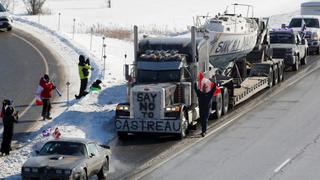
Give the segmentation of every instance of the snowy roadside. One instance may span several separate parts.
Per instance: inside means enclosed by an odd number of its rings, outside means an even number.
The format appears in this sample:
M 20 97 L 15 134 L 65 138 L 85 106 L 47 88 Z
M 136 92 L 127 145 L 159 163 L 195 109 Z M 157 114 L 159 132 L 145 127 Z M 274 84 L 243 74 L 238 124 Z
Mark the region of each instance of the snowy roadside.
M 86 50 L 86 48 L 68 38 L 68 36 L 49 29 L 43 26 L 19 17 L 15 17 L 15 28 L 26 31 L 46 44 L 51 51 L 58 57 L 60 65 L 65 69 L 66 75 L 65 80 L 71 82 L 70 96 L 73 100 L 70 101 L 70 107 L 66 108 L 66 102 L 59 105 L 54 105 L 54 112 L 53 116 L 56 117 L 51 121 L 39 122 L 38 126 L 32 135 L 25 137 L 23 147 L 11 152 L 10 156 L 0 158 L 0 178 L 19 179 L 22 164 L 31 156 L 34 150 L 40 148 L 43 143 L 53 137 L 42 137 L 41 131 L 51 128 L 59 127 L 62 137 L 80 137 L 92 139 L 102 144 L 108 143 L 115 135 L 113 127 L 113 122 L 114 110 L 117 103 L 123 101 L 126 93 L 125 85 L 123 83 L 122 72 L 123 58 L 123 52 L 131 49 L 131 43 L 112 39 L 106 39 L 109 44 L 106 53 L 110 60 L 106 64 L 105 80 L 103 78 L 103 90 L 98 94 L 89 94 L 84 98 L 78 101 L 73 98 L 78 92 L 79 81 L 77 65 L 79 54 L 84 54 L 90 58 L 94 69 L 91 79 L 91 82 L 98 78 L 102 78 L 103 63 L 98 57 Z M 101 37 L 94 37 L 94 49 L 98 49 L 101 44 Z M 88 40 L 85 34 L 82 38 L 80 34 L 77 38 L 80 43 L 84 43 Z M 61 102 L 66 100 L 66 87 L 62 89 L 64 96 L 60 98 Z M 130 53 L 126 52 L 130 58 Z

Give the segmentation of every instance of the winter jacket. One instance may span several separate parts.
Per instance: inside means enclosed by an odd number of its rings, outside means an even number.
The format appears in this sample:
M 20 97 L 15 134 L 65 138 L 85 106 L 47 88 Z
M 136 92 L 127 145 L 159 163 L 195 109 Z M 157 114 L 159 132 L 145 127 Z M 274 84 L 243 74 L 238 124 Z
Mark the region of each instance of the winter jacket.
M 52 82 L 48 81 L 47 81 L 43 78 L 41 78 L 40 83 L 40 85 L 43 89 L 40 95 L 41 98 L 44 99 L 48 99 L 52 97 L 52 90 L 56 89 L 55 88 L 55 87 Z
M 196 84 L 194 84 L 194 88 L 196 92 L 198 98 L 198 102 L 200 111 L 209 111 L 211 109 L 212 105 L 212 98 L 216 89 L 215 87 L 213 88 L 208 92 L 204 92 L 199 90 Z
M 11 106 L 6 106 L 2 108 L 3 119 L 3 123 L 4 127 L 11 127 L 9 128 L 13 127 L 13 124 L 17 122 L 18 118 L 18 117 L 17 113 L 16 113 L 14 108 Z
M 90 74 L 91 66 L 89 64 L 80 62 L 78 65 L 80 79 L 88 79 L 90 78 Z

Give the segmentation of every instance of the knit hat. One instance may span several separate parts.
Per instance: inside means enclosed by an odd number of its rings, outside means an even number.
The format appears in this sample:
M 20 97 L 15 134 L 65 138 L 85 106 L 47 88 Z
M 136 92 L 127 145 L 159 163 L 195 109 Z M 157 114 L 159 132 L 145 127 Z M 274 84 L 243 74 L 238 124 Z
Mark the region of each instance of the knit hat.
M 81 63 L 85 63 L 85 56 L 84 55 L 80 55 L 79 58 L 79 62 Z
M 48 74 L 46 74 L 42 77 L 46 80 L 49 81 L 50 79 Z

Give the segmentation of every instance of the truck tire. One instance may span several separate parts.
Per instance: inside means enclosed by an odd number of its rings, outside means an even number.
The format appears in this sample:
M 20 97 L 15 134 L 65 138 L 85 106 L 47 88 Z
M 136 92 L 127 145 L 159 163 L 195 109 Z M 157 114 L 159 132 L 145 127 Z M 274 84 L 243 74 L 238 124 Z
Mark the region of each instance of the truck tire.
M 126 132 L 117 132 L 118 138 L 120 139 L 124 139 L 128 138 L 128 133 Z
M 274 77 L 272 68 L 270 67 L 269 71 L 268 80 L 268 87 L 271 88 L 273 87 L 273 83 L 274 79 L 273 77 Z
M 223 103 L 222 93 L 219 93 L 216 97 L 216 103 L 215 101 L 214 105 L 213 109 L 214 107 L 216 111 L 215 111 L 214 115 L 214 119 L 219 119 L 221 116 L 222 115 Z
M 181 131 L 178 135 L 178 139 L 182 139 L 185 138 L 188 132 L 188 129 L 189 125 L 188 121 L 186 117 L 186 113 L 183 111 L 182 111 L 180 116 L 181 122 Z
M 228 113 L 229 105 L 229 95 L 228 90 L 229 89 L 225 88 L 223 94 L 223 107 L 222 111 L 223 115 L 227 114 Z
M 299 67 L 299 56 L 294 56 L 295 60 L 295 64 L 292 65 L 292 70 L 294 71 L 298 71 Z
M 305 55 L 301 60 L 301 65 L 306 65 L 307 63 L 307 55 Z
M 274 85 L 278 84 L 278 72 L 279 70 L 277 66 L 274 66 L 273 77 L 273 83 Z
M 283 69 L 283 65 L 282 64 L 278 64 L 278 82 L 279 82 L 283 81 L 283 73 L 284 73 Z

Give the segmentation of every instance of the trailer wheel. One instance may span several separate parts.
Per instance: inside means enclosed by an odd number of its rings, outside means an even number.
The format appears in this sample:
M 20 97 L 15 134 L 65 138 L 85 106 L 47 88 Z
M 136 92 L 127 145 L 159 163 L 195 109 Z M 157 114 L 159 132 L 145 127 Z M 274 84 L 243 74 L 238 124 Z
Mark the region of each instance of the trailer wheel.
M 181 131 L 178 135 L 178 139 L 182 139 L 185 138 L 188 132 L 188 130 L 189 124 L 187 118 L 186 120 L 186 115 L 184 111 L 182 111 L 181 114 L 180 118 L 181 120 Z
M 214 103 L 215 105 L 214 107 L 216 111 L 215 110 L 214 117 L 215 119 L 219 119 L 221 117 L 222 113 L 223 106 L 222 93 L 219 93 L 216 97 L 216 102 Z
M 299 68 L 299 56 L 294 56 L 295 60 L 295 64 L 293 66 L 292 64 L 292 69 L 293 71 L 297 71 Z
M 229 107 L 229 96 L 228 89 L 225 89 L 223 93 L 223 107 L 222 111 L 223 115 L 227 114 Z
M 270 67 L 269 71 L 268 84 L 268 85 L 270 89 L 273 85 L 273 78 L 274 74 L 273 76 L 273 71 L 271 67 Z

